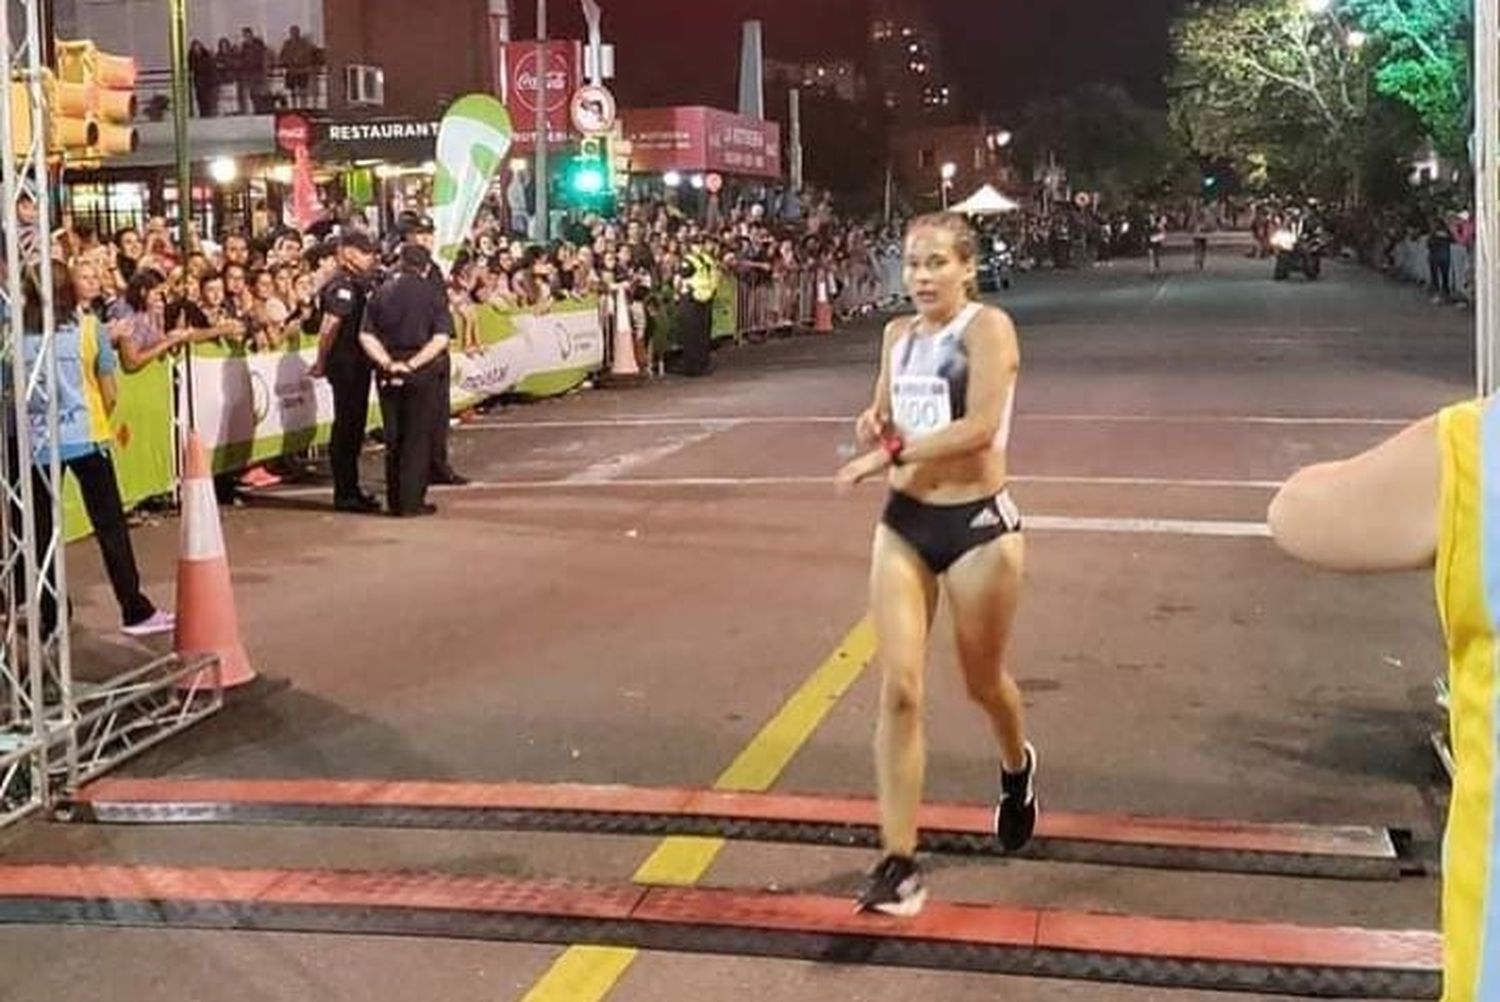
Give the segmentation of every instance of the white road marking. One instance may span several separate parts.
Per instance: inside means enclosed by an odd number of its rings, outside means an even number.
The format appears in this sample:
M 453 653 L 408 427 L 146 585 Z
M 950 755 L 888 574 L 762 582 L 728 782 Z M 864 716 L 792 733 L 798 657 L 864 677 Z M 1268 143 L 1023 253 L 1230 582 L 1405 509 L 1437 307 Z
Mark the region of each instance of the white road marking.
M 503 481 L 475 481 L 461 488 L 439 488 L 445 492 L 494 492 L 602 488 L 752 487 L 821 485 L 832 487 L 832 475 L 795 475 L 728 477 L 656 477 L 624 478 L 577 474 L 564 478 Z M 1019 484 L 1250 490 L 1263 491 L 1279 489 L 1283 482 L 1274 480 L 1255 480 L 1135 477 L 1023 475 L 1010 478 L 1010 483 Z M 322 487 L 279 489 L 261 496 L 268 497 L 311 497 L 328 495 L 330 488 Z
M 632 469 L 655 462 L 712 437 L 720 431 L 716 428 L 709 428 L 699 431 L 676 435 L 650 446 L 620 454 L 597 462 L 565 478 L 564 484 L 615 482 Z
M 1020 475 L 1010 478 L 1011 483 L 1059 484 L 1093 486 L 1142 486 L 1170 488 L 1276 490 L 1282 486 L 1283 481 L 1252 479 L 1213 479 L 1145 477 L 1077 476 Z
M 1270 538 L 1269 526 L 1260 522 L 1229 520 L 1197 520 L 1166 518 L 1053 516 L 1041 514 L 1024 514 L 1025 529 L 1032 531 L 1185 536 L 1231 538 Z M 636 479 L 611 479 L 623 469 L 601 466 L 598 472 L 585 479 L 565 479 L 499 482 L 474 482 L 464 487 L 440 489 L 439 494 L 501 493 L 588 488 L 656 488 L 820 485 L 831 489 L 830 477 L 821 476 L 743 477 L 692 477 Z M 1275 483 L 1264 481 L 1178 481 L 1135 478 L 1134 483 L 1274 487 Z M 311 497 L 329 495 L 329 488 L 293 488 L 264 495 L 268 497 Z M 1099 482 L 1118 483 L 1120 478 L 1051 478 L 1047 482 L 1093 483 Z M 1027 478 L 1015 478 L 1016 482 L 1026 482 Z
M 702 416 L 657 416 L 623 415 L 593 419 L 544 420 L 480 420 L 459 426 L 471 430 L 502 431 L 576 429 L 580 430 L 628 427 L 668 427 L 692 425 L 719 428 L 753 425 L 822 424 L 853 425 L 853 415 L 752 415 L 708 417 Z M 1148 415 L 1038 413 L 1016 415 L 1019 423 L 1135 423 L 1300 426 L 1403 427 L 1420 418 L 1382 418 L 1339 416 L 1216 415 Z
M 1146 518 L 1104 518 L 1034 515 L 1023 515 L 1024 528 L 1028 530 L 1067 532 L 1082 532 L 1246 538 L 1270 538 L 1270 529 L 1265 523 L 1223 520 L 1193 520 Z

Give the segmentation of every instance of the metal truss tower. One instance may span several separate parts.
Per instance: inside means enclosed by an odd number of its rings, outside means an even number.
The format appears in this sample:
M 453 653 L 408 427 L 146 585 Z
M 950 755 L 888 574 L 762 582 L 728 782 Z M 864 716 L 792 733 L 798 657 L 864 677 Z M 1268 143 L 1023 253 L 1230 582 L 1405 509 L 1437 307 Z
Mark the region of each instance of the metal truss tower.
M 58 365 L 51 241 L 55 217 L 49 174 L 44 23 L 46 0 L 2 0 L 6 9 L 0 23 L 0 76 L 9 92 L 0 102 L 0 274 L 0 482 L 0 745 L 0 827 L 29 815 L 88 779 L 216 711 L 222 704 L 217 659 L 165 656 L 99 682 L 75 682 L 70 641 L 62 501 L 63 471 L 55 449 L 47 448 L 58 436 Z M 51 508 L 51 531 L 42 537 L 35 516 L 43 504 Z M 60 628 L 43 630 L 43 604 L 55 607 Z

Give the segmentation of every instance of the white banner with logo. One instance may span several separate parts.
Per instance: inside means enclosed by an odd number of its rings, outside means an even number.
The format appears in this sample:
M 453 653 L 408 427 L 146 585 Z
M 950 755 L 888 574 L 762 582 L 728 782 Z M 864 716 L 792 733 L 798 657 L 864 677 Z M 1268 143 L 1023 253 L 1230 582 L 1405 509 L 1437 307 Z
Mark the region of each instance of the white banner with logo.
M 452 398 L 455 407 L 467 406 L 480 399 L 515 390 L 545 395 L 567 390 L 604 364 L 604 336 L 596 304 L 582 308 L 538 314 L 512 313 L 483 307 L 477 315 L 482 351 L 453 354 Z
M 300 450 L 326 440 L 333 413 L 332 391 L 326 380 L 315 380 L 308 374 L 317 355 L 314 347 L 296 351 L 232 355 L 212 350 L 196 352 L 192 363 L 193 405 L 197 430 L 214 456 L 214 468 L 228 470 Z M 179 415 L 189 414 L 187 399 L 179 399 Z M 187 380 L 179 381 L 179 394 L 186 394 Z
M 210 346 L 196 349 L 191 367 L 196 425 L 212 455 L 215 470 L 230 471 L 326 443 L 333 419 L 333 393 L 327 381 L 309 376 L 317 351 L 312 346 L 295 351 L 241 354 Z M 570 390 L 604 365 L 604 337 L 596 304 L 580 304 L 541 314 L 515 313 L 484 307 L 475 312 L 481 347 L 470 352 L 453 351 L 450 399 L 453 410 L 467 408 L 484 399 L 513 391 L 545 396 Z M 179 380 L 179 415 L 187 418 L 186 378 Z M 379 425 L 378 399 L 371 388 L 370 427 Z

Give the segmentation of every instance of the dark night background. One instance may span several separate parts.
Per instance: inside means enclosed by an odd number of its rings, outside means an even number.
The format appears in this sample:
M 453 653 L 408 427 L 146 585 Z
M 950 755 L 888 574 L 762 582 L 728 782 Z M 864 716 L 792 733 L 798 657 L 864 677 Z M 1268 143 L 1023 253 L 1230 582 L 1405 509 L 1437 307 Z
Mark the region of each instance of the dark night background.
M 926 6 L 942 39 L 949 74 L 959 89 L 963 113 L 998 112 L 1018 108 L 1034 97 L 1067 92 L 1089 82 L 1117 83 L 1146 105 L 1162 105 L 1166 101 L 1162 81 L 1167 69 L 1168 22 L 1182 0 L 928 0 Z M 601 0 L 605 38 L 617 45 L 617 90 L 625 107 L 704 102 L 731 109 L 735 105 L 740 21 L 749 17 L 764 21 L 766 55 L 775 59 L 794 59 L 862 55 L 870 17 L 868 0 Z M 549 0 L 549 33 L 555 37 L 584 37 L 582 14 L 576 0 Z M 516 0 L 515 38 L 534 37 L 534 1 Z

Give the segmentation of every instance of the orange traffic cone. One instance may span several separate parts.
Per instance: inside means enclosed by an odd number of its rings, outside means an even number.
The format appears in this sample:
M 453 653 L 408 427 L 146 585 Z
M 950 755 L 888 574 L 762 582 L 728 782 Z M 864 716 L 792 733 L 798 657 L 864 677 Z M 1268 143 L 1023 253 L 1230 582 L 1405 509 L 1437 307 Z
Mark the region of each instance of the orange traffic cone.
M 829 334 L 833 332 L 833 309 L 829 297 L 829 287 L 827 279 L 823 276 L 819 276 L 816 283 L 816 293 L 814 313 L 814 333 Z
M 196 430 L 187 434 L 184 461 L 185 473 L 182 485 L 182 519 L 177 580 L 176 651 L 182 655 L 215 654 L 220 659 L 222 688 L 230 688 L 248 683 L 256 677 L 240 639 L 230 574 L 212 478 L 201 440 Z M 188 687 L 207 679 L 187 679 L 182 685 Z
M 636 358 L 629 304 L 624 289 L 620 288 L 613 295 L 612 310 L 614 319 L 613 360 L 611 370 L 611 376 L 637 376 L 641 374 Z

